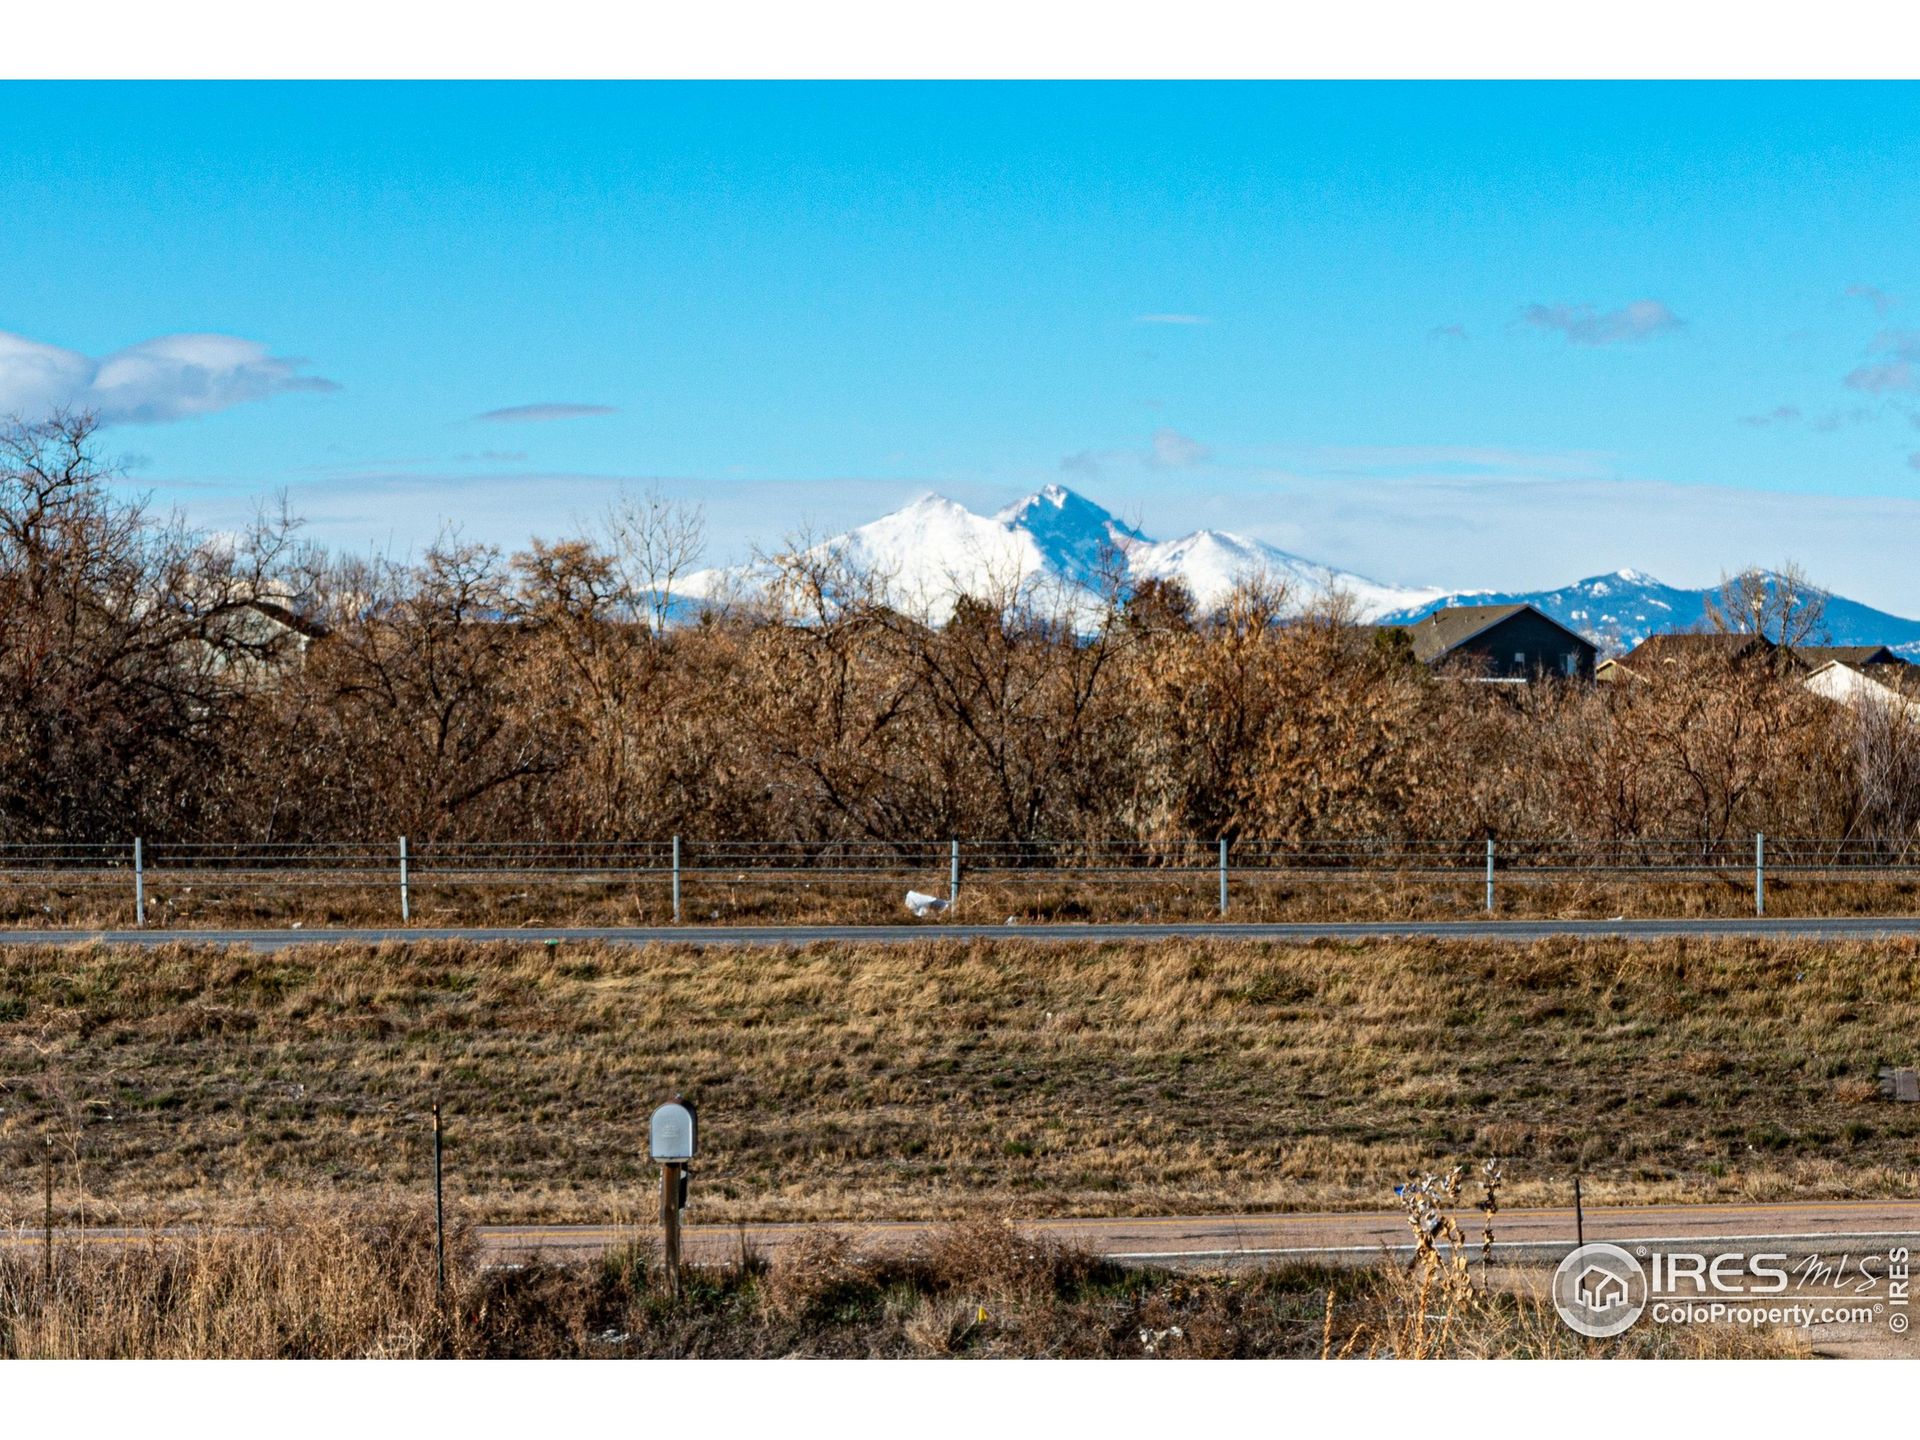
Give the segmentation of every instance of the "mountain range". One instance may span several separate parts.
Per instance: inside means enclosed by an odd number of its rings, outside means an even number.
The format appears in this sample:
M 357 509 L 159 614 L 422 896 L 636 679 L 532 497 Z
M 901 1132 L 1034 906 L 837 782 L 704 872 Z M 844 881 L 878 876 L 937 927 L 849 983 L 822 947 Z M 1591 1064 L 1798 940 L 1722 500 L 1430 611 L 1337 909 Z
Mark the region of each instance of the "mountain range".
M 1338 591 L 1352 597 L 1361 618 L 1379 623 L 1409 623 L 1440 607 L 1459 604 L 1529 603 L 1612 653 L 1629 648 L 1655 631 L 1693 629 L 1704 621 L 1706 600 L 1715 590 L 1674 587 L 1630 568 L 1592 577 L 1555 589 L 1514 592 L 1392 585 L 1317 563 L 1250 537 L 1208 528 L 1171 540 L 1155 541 L 1072 489 L 1054 483 L 991 515 L 980 515 L 945 497 L 930 493 L 887 515 L 823 542 L 808 553 L 820 558 L 833 557 L 878 578 L 893 600 L 942 623 L 961 594 L 991 597 L 1050 592 L 1075 612 L 1092 614 L 1102 591 L 1116 581 L 1124 589 L 1150 579 L 1180 581 L 1203 611 L 1218 605 L 1242 577 L 1262 574 L 1281 581 L 1303 601 Z M 1832 593 L 1825 602 L 1825 638 L 1831 644 L 1883 644 L 1920 657 L 1920 620 L 1899 617 Z M 677 591 L 695 606 L 724 591 L 752 587 L 756 580 L 747 570 L 710 570 L 689 576 Z

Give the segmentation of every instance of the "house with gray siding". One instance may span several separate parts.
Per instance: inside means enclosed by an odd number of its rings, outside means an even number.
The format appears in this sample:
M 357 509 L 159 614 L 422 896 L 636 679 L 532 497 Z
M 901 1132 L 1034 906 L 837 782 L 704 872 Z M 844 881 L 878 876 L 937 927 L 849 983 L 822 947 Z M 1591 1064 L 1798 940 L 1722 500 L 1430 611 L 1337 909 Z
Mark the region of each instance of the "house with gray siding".
M 1597 652 L 1595 644 L 1528 604 L 1445 607 L 1401 628 L 1409 638 L 1415 658 L 1430 666 L 1452 665 L 1484 679 L 1524 683 L 1547 675 L 1592 679 Z

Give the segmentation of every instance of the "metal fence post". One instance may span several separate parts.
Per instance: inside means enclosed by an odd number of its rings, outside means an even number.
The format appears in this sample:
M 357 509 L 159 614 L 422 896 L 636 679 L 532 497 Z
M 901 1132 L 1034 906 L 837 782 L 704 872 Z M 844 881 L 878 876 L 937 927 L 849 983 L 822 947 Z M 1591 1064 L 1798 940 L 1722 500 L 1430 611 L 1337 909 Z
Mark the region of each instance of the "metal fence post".
M 1228 840 L 1223 836 L 1219 841 L 1218 878 L 1219 900 L 1219 915 L 1223 918 L 1228 914 Z
M 675 924 L 680 923 L 682 916 L 681 887 L 681 838 L 676 834 L 672 838 L 671 861 L 671 885 L 672 917 Z
M 957 894 L 960 881 L 960 843 L 956 837 L 950 841 L 949 904 L 950 908 L 957 900 Z
M 142 840 L 137 837 L 133 840 L 133 856 L 135 911 L 135 928 L 144 928 L 144 873 Z
M 433 1176 L 435 1221 L 437 1294 L 444 1297 L 446 1281 L 445 1242 L 442 1160 L 443 1138 L 440 1100 L 436 1096 L 432 1105 Z
M 1495 860 L 1495 841 L 1489 837 L 1486 843 L 1485 892 L 1485 907 L 1488 914 L 1495 911 L 1495 882 L 1494 878 Z
M 1755 906 L 1756 916 L 1765 916 L 1765 887 L 1764 834 L 1756 831 L 1754 864 Z
M 409 870 L 408 843 L 404 835 L 398 839 L 400 907 L 403 923 L 410 921 Z
M 50 1292 L 53 1280 L 54 1234 L 53 1205 L 53 1140 L 49 1137 L 44 1140 L 43 1158 L 44 1190 L 43 1231 L 44 1237 L 44 1287 Z

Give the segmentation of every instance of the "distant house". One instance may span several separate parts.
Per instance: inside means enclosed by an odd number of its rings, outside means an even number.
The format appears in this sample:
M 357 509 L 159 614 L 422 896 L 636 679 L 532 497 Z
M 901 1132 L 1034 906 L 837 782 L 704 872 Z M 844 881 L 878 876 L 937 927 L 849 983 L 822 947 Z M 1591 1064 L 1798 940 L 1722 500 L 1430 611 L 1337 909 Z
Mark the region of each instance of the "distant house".
M 1610 682 L 1626 676 L 1645 676 L 1666 670 L 1698 667 L 1713 662 L 1731 665 L 1756 661 L 1777 662 L 1794 671 L 1812 672 L 1834 662 L 1858 669 L 1908 664 L 1884 645 L 1782 647 L 1760 634 L 1711 632 L 1657 633 L 1648 637 L 1630 651 L 1597 667 L 1596 678 Z
M 1528 681 L 1544 674 L 1592 678 L 1598 649 L 1588 640 L 1528 604 L 1445 607 L 1401 628 L 1408 637 L 1415 657 L 1431 667 L 1448 662 L 1470 662 L 1481 677 L 1504 681 Z
M 214 667 L 248 684 L 266 684 L 288 667 L 302 666 L 312 645 L 329 634 L 327 626 L 278 602 L 252 597 L 221 608 L 212 615 L 207 647 L 209 660 Z
M 1712 662 L 1735 664 L 1756 660 L 1771 660 L 1778 648 L 1764 636 L 1756 634 L 1705 632 L 1664 632 L 1651 635 L 1625 654 L 1602 665 L 1596 678 L 1614 680 L 1630 675 L 1644 675 L 1664 670 L 1693 668 Z
M 1849 646 L 1796 646 L 1792 652 L 1796 660 L 1810 671 L 1815 671 L 1830 662 L 1838 662 L 1857 668 L 1885 665 L 1903 665 L 1908 663 L 1885 645 L 1853 645 Z
M 1828 699 L 1855 709 L 1870 706 L 1914 720 L 1920 720 L 1920 668 L 1895 659 L 1859 665 L 1832 659 L 1813 670 L 1803 682 L 1807 689 Z

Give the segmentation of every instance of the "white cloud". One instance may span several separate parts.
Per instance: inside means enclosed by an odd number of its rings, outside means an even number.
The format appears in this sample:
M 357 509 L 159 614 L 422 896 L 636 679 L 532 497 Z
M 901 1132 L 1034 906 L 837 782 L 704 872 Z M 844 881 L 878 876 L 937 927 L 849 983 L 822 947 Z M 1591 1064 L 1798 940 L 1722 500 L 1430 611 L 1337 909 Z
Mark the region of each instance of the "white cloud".
M 520 422 L 544 422 L 618 414 L 617 407 L 598 404 L 566 403 L 536 403 L 501 408 L 484 412 L 474 418 L 482 421 L 515 423 Z
M 1748 415 L 1741 418 L 1740 423 L 1755 428 L 1795 422 L 1802 418 L 1802 413 L 1797 406 L 1782 404 L 1765 413 Z
M 1856 406 L 1846 409 L 1836 409 L 1822 414 L 1809 421 L 1815 431 L 1823 433 L 1833 433 L 1847 426 L 1869 423 L 1880 417 L 1873 408 Z
M 1872 348 L 1874 353 L 1882 357 L 1859 366 L 1845 377 L 1844 384 L 1850 388 L 1869 394 L 1882 395 L 1891 393 L 1920 391 L 1920 332 L 1887 330 L 1876 337 Z
M 1156 430 L 1145 447 L 1140 449 L 1084 450 L 1064 457 L 1059 464 L 1062 471 L 1091 479 L 1100 478 L 1111 468 L 1121 472 L 1156 471 L 1190 468 L 1204 464 L 1214 458 L 1211 448 L 1169 426 L 1163 426 Z
M 94 413 L 103 423 L 161 423 L 207 414 L 292 391 L 330 391 L 340 388 L 332 381 L 299 373 L 306 361 L 273 355 L 259 342 L 216 334 L 177 334 L 144 341 L 96 359 L 78 352 L 0 331 L 0 413 L 35 419 L 61 408 Z
M 1523 312 L 1523 320 L 1533 327 L 1562 333 L 1571 345 L 1594 346 L 1642 342 L 1681 328 L 1684 323 L 1665 303 L 1643 298 L 1614 311 L 1599 312 L 1589 305 L 1559 305 L 1530 304 Z
M 1208 446 L 1169 427 L 1162 427 L 1153 434 L 1149 463 L 1159 468 L 1175 469 L 1186 468 L 1204 463 L 1212 457 L 1212 451 Z
M 1846 376 L 1844 383 L 1850 388 L 1871 394 L 1920 390 L 1920 379 L 1912 362 L 1904 359 L 1894 361 L 1870 363 L 1858 367 Z
M 1868 285 L 1851 285 L 1846 288 L 1846 297 L 1861 299 L 1867 302 L 1878 315 L 1884 316 L 1899 303 L 1897 298 L 1874 286 Z

